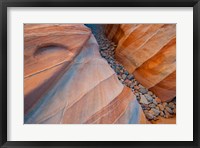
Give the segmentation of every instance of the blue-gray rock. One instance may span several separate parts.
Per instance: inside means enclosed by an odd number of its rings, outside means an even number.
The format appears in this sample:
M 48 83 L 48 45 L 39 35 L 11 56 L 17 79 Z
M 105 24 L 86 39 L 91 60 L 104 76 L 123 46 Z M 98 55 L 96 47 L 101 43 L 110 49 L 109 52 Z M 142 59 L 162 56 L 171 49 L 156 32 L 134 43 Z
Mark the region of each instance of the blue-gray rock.
M 126 75 L 124 74 L 123 73 L 122 77 L 125 81 L 126 78 Z
M 173 114 L 173 112 L 170 107 L 166 107 L 166 109 L 165 107 L 166 111 L 170 113 L 171 114 Z
M 147 89 L 145 88 L 140 88 L 139 90 L 142 94 L 146 94 L 147 93 Z
M 129 75 L 129 72 L 127 71 L 124 72 L 126 73 L 124 74 Z
M 140 95 L 140 103 L 145 104 L 149 104 L 148 100 L 146 99 L 144 95 Z
M 130 87 L 133 88 L 134 88 L 134 84 L 131 84 Z
M 152 104 L 149 104 L 150 109 L 151 108 L 155 108 L 156 106 L 157 105 L 150 103 Z
M 129 80 L 133 80 L 134 77 L 132 77 L 134 76 L 129 74 L 127 77 Z
M 171 108 L 174 109 L 175 108 L 175 104 L 172 102 L 171 102 L 167 105 Z
M 150 102 L 153 102 L 153 98 L 148 94 L 145 94 L 146 99 Z
M 145 114 L 147 118 L 147 119 L 151 120 L 155 118 L 154 117 L 151 113 L 147 112 Z
M 148 91 L 148 94 L 152 96 L 154 94 L 150 91 Z
M 154 116 L 158 116 L 160 113 L 160 111 L 154 108 L 151 108 L 151 112 L 152 111 Z
M 153 99 L 153 102 L 156 106 L 158 104 L 155 99 Z

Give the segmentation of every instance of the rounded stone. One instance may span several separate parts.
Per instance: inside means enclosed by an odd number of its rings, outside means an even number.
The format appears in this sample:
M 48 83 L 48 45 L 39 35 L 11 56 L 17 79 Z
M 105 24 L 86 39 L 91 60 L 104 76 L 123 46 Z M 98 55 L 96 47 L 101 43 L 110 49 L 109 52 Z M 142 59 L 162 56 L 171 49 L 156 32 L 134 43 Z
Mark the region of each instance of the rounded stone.
M 165 110 L 164 109 L 165 116 L 163 117 L 168 118 L 173 117 Z
M 126 75 L 124 74 L 122 74 L 122 78 L 125 79 L 126 79 Z
M 147 119 L 151 120 L 155 118 L 154 117 L 152 114 L 148 112 L 149 113 L 145 113 L 145 114 L 147 118 Z
M 168 107 L 164 108 L 168 111 L 166 112 L 170 112 L 168 113 L 173 114 L 173 112 L 170 107 Z
M 154 94 L 150 91 L 148 91 L 148 94 L 152 96 Z
M 162 104 L 165 109 L 168 105 L 166 102 L 163 102 Z
M 155 100 L 157 103 L 161 103 L 161 100 L 157 97 L 156 96 Z
M 156 106 L 157 105 L 150 103 L 152 104 L 149 104 L 150 109 L 151 108 L 155 108 Z
M 154 108 L 152 108 L 151 111 L 153 111 L 154 114 L 152 115 L 157 116 L 160 114 L 160 111 Z
M 162 111 L 164 111 L 164 107 L 160 104 L 158 104 L 159 109 Z
M 140 96 L 141 100 L 140 98 L 140 103 L 145 104 L 149 104 L 149 103 L 145 97 L 146 96 L 142 95 Z
M 155 99 L 153 99 L 153 102 L 156 106 L 158 104 Z
M 167 105 L 171 108 L 174 109 L 175 108 L 175 104 L 172 102 L 171 102 Z
M 140 88 L 139 90 L 142 94 L 146 94 L 147 92 L 148 91 L 144 88 Z
M 164 114 L 162 110 L 160 113 L 161 118 L 162 117 L 164 117 Z
M 136 89 L 137 91 L 139 88 L 137 85 L 133 87 Z
M 126 73 L 124 74 L 129 75 L 129 72 L 127 71 L 124 72 Z
M 146 94 L 144 95 L 149 102 L 153 102 L 153 98 L 148 94 Z
M 127 77 L 129 80 L 133 80 L 134 77 L 132 77 L 134 76 L 129 74 Z

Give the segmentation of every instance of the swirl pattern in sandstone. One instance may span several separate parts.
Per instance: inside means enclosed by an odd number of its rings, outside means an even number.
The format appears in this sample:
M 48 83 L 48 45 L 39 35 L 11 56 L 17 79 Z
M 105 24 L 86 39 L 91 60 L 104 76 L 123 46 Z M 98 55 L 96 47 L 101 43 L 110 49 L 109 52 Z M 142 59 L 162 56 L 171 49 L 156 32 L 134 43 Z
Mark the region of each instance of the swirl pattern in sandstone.
M 171 101 L 176 95 L 176 24 L 109 24 L 105 26 L 105 32 L 108 38 L 112 40 L 118 44 L 115 53 L 116 60 L 123 64 L 123 65 L 129 72 L 133 74 L 138 81 L 144 86 L 153 92 L 163 101 Z
M 108 124 L 147 123 L 146 119 L 141 108 L 130 89 L 122 85 L 119 81 L 115 73 L 104 59 L 100 56 L 97 42 L 89 29 L 83 25 L 33 25 L 25 25 L 25 60 L 24 65 L 25 69 L 24 82 L 25 86 L 24 89 L 25 95 L 24 102 L 25 123 L 32 124 L 79 124 L 83 123 L 88 124 Z

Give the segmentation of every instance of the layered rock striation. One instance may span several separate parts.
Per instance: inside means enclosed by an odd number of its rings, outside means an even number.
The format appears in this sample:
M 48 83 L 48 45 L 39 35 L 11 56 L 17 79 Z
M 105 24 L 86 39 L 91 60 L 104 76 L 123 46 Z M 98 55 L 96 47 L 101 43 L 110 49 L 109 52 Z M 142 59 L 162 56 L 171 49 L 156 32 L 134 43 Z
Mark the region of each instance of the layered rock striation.
M 163 101 L 171 101 L 176 95 L 176 24 L 110 24 L 105 26 L 105 33 L 109 39 L 117 43 L 117 47 L 115 51 L 115 56 L 116 60 L 123 64 L 123 65 L 129 72 L 133 74 L 136 79 L 144 86 L 153 92 Z
M 89 29 L 83 25 L 58 25 L 54 24 L 48 25 L 30 25 L 24 25 L 25 30 L 24 69 L 25 69 L 24 74 L 24 102 L 25 123 L 34 124 L 79 124 L 83 123 L 92 124 L 110 124 L 147 123 L 147 121 L 142 110 L 130 88 L 122 85 L 118 79 L 116 74 L 106 61 L 101 56 L 98 49 L 98 45 L 94 37 Z
M 108 39 L 104 32 L 105 32 L 104 27 L 100 24 L 85 24 L 89 27 L 90 27 L 99 45 L 99 49 L 102 57 L 107 61 L 110 66 L 115 72 L 117 74 L 118 78 L 122 84 L 130 88 L 131 88 L 132 92 L 136 95 L 137 100 L 140 104 L 144 112 L 146 117 L 151 123 L 160 124 L 175 124 L 176 122 L 176 99 L 171 100 L 173 101 L 167 102 L 161 102 L 161 101 L 154 93 L 143 86 L 135 79 L 133 75 L 126 70 L 123 65 L 118 62 L 115 58 L 115 52 L 117 45 L 112 41 Z

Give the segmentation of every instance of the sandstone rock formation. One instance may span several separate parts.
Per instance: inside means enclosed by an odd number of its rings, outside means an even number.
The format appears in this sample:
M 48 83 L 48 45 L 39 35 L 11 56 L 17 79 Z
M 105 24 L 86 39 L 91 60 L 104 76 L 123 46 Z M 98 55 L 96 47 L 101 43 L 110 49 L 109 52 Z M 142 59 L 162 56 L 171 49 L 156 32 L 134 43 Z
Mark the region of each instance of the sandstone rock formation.
M 173 99 L 176 95 L 176 24 L 110 24 L 105 26 L 105 32 L 108 38 L 112 40 L 118 44 L 115 52 L 115 56 L 118 61 L 123 64 L 123 65 L 129 72 L 133 74 L 138 81 L 144 86 L 153 92 L 163 101 L 169 101 Z
M 24 26 L 24 87 L 25 102 L 24 106 L 25 108 L 24 111 L 25 113 L 35 104 L 44 93 L 44 92 L 49 90 L 49 86 L 54 85 L 54 82 L 58 76 L 62 73 L 64 67 L 67 66 L 74 57 L 79 51 L 81 46 L 83 46 L 89 38 L 91 34 L 90 30 L 82 25 L 75 25 L 77 26 L 69 25 L 53 25 L 38 25 L 28 24 Z
M 30 24 L 24 26 L 25 31 L 24 68 L 24 111 L 25 115 L 24 122 L 31 124 L 77 124 L 84 123 L 93 124 L 97 123 L 106 124 L 114 123 L 119 124 L 126 123 L 148 123 L 141 108 L 130 89 L 122 85 L 119 81 L 115 73 L 104 59 L 100 56 L 97 43 L 90 30 L 83 25 L 57 25 L 53 24 L 49 25 L 34 25 Z

